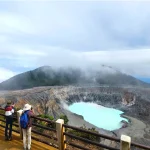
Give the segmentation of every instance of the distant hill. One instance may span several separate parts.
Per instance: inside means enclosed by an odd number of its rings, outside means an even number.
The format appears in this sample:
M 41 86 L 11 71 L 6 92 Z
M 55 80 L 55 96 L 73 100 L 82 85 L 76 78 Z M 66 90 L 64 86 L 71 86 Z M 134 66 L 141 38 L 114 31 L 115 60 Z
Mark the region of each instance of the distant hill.
M 129 75 L 122 73 L 119 71 L 109 66 L 104 66 L 104 65 L 99 67 L 99 69 L 95 70 L 90 69 L 82 70 L 78 68 L 63 68 L 55 69 L 49 66 L 44 66 L 31 71 L 26 72 L 15 76 L 1 83 L 0 84 L 0 90 L 15 90 L 24 89 L 42 86 L 51 86 L 78 85 L 104 85 L 117 86 L 122 85 L 131 86 L 135 86 L 150 87 L 149 84 L 143 82 Z
M 150 78 L 142 77 L 135 77 L 138 79 L 144 82 L 149 83 L 150 83 Z

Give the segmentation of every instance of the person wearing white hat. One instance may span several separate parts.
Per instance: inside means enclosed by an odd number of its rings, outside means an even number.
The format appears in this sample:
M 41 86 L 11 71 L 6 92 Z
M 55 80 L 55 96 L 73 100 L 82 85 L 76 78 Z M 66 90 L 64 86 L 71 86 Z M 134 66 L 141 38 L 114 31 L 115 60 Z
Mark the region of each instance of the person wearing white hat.
M 28 103 L 24 105 L 23 111 L 31 110 L 31 105 L 29 105 Z
M 24 106 L 22 115 L 26 113 L 28 118 L 28 122 L 27 127 L 23 128 L 22 127 L 23 135 L 23 144 L 24 150 L 30 150 L 31 148 L 31 133 L 32 125 L 32 121 L 31 117 L 35 115 L 34 114 L 32 110 L 30 109 L 32 109 L 31 105 L 27 104 L 24 105 Z

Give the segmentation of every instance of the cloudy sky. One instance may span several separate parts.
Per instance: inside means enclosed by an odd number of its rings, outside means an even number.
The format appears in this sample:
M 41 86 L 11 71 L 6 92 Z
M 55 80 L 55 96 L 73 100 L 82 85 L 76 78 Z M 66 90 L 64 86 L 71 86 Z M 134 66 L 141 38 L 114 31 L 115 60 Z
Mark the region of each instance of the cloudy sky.
M 40 66 L 47 65 L 57 67 L 70 65 L 83 67 L 87 66 L 94 67 L 98 67 L 102 64 L 109 65 L 119 69 L 127 73 L 135 76 L 150 77 L 150 1 L 148 2 L 117 2 L 109 1 L 111 2 L 94 1 L 96 2 L 88 1 L 58 1 L 60 2 L 48 1 L 43 2 L 37 1 L 28 2 L 30 1 L 0 1 L 0 82 L 6 80 L 14 75 Z

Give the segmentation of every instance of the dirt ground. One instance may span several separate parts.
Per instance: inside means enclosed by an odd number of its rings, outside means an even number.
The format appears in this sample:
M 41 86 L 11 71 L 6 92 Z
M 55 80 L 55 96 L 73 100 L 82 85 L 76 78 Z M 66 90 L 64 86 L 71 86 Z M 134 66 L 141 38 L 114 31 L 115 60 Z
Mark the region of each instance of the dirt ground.
M 23 143 L 21 139 L 20 138 L 19 134 L 17 134 L 13 132 L 13 136 L 12 139 L 13 137 L 12 141 L 5 141 L 4 138 L 4 129 L 0 127 L 0 150 L 23 150 Z M 38 142 L 34 140 L 32 140 L 32 143 L 31 150 L 58 150 L 54 148 L 40 142 Z
M 132 142 L 137 142 L 141 144 L 146 144 L 144 145 L 150 146 L 150 126 L 149 124 L 145 124 L 145 123 L 135 118 L 127 116 L 124 116 L 129 119 L 130 119 L 131 123 L 130 122 L 127 128 L 123 128 L 119 130 L 115 131 L 115 132 L 118 136 L 119 138 L 122 134 L 130 136 L 132 140 Z

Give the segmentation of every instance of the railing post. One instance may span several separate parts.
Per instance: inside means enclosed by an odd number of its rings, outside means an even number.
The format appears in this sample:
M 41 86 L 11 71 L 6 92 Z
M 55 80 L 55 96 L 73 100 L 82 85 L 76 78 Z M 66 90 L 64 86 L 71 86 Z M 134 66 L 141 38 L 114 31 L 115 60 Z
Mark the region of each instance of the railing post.
M 130 150 L 131 142 L 131 137 L 125 135 L 121 135 L 121 150 Z
M 22 140 L 23 139 L 23 135 L 22 130 L 20 124 L 20 117 L 22 113 L 23 110 L 19 110 L 18 112 L 17 110 L 17 117 L 19 128 L 20 132 L 20 136 Z
M 58 119 L 56 122 L 56 128 L 57 134 L 58 144 L 59 150 L 65 150 L 66 146 L 65 142 L 64 144 L 65 139 L 65 135 L 62 134 L 65 132 L 65 128 L 63 127 L 64 121 L 63 119 Z

